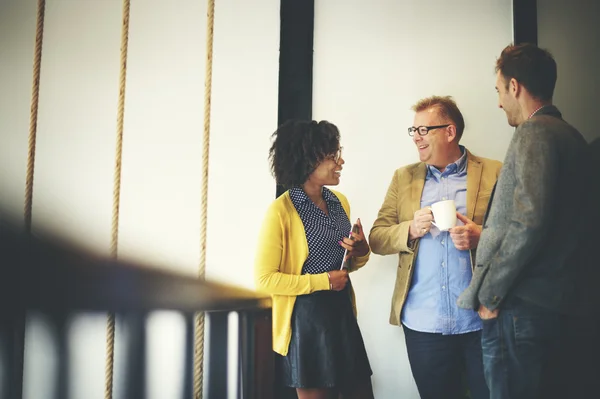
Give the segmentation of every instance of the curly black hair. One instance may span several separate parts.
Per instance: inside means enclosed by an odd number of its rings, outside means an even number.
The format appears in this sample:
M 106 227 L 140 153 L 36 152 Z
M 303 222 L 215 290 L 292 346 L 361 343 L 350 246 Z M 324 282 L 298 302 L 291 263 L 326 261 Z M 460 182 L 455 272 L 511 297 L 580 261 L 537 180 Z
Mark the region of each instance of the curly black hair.
M 338 128 L 333 124 L 327 121 L 289 120 L 281 125 L 272 136 L 274 140 L 269 152 L 269 157 L 272 173 L 278 184 L 286 188 L 290 188 L 304 184 L 309 176 L 326 157 L 336 153 L 339 149 L 340 137 Z

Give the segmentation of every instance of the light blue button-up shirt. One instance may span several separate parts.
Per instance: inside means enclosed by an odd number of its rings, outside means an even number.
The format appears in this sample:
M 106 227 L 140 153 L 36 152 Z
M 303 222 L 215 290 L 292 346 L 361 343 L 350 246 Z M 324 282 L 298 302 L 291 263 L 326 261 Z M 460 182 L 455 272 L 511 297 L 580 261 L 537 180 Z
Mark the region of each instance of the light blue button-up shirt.
M 459 308 L 456 304 L 457 297 L 469 286 L 472 274 L 469 250 L 457 250 L 448 232 L 440 232 L 433 224 L 430 232 L 421 238 L 414 268 L 411 286 L 402 313 L 402 323 L 412 330 L 431 333 L 440 333 L 445 335 L 465 333 L 480 330 L 482 327 L 480 319 L 475 311 Z M 421 208 L 429 206 L 438 201 L 453 199 L 459 213 L 466 215 L 467 172 L 466 151 L 461 147 L 463 155 L 454 163 L 447 166 L 443 173 L 429 164 L 421 200 Z

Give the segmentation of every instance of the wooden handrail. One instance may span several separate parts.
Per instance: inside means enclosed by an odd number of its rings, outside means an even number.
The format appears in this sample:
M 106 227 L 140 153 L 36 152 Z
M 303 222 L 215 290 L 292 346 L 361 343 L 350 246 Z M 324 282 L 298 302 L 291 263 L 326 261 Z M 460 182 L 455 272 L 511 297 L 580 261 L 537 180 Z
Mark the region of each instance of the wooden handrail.
M 201 280 L 187 275 L 177 274 L 154 267 L 131 262 L 116 261 L 110 258 L 92 254 L 75 246 L 42 239 L 6 227 L 0 227 L 0 294 L 5 300 L 0 301 L 0 307 L 35 309 L 49 311 L 57 310 L 90 311 L 113 311 L 117 312 L 168 309 L 186 312 L 255 309 L 267 309 L 272 305 L 269 297 L 258 295 L 252 291 L 227 285 Z

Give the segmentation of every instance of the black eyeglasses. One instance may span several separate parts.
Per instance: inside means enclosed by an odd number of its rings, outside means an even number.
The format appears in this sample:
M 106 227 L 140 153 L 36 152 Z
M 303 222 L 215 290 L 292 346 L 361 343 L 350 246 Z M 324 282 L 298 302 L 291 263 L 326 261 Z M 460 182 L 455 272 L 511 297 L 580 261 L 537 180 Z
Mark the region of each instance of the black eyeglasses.
M 444 128 L 450 126 L 450 124 L 444 124 L 446 125 L 426 126 L 410 127 L 408 128 L 408 132 L 409 136 L 413 137 L 416 131 L 420 136 L 424 136 L 428 134 L 430 130 L 441 128 Z

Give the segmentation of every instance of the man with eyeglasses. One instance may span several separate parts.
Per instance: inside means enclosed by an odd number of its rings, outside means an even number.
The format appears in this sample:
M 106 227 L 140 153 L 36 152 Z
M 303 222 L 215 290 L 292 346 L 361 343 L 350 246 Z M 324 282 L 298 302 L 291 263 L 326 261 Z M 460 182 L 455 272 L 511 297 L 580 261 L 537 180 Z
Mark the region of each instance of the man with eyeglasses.
M 484 214 L 501 166 L 500 162 L 475 156 L 459 144 L 464 128 L 464 119 L 452 97 L 433 96 L 419 101 L 412 107 L 415 112 L 414 125 L 407 130 L 419 152 L 420 162 L 396 170 L 382 206 L 370 232 L 369 240 L 373 252 L 380 255 L 399 254 L 399 261 L 390 317 L 390 324 L 403 326 L 411 370 L 421 397 L 425 399 L 456 399 L 465 397 L 467 383 L 472 399 L 489 399 L 489 392 L 484 378 L 481 350 L 481 322 L 475 310 L 460 309 L 456 304 L 457 297 L 470 283 L 476 250 Z M 435 220 L 429 206 L 443 200 L 455 200 L 459 225 L 443 233 L 431 222 Z

